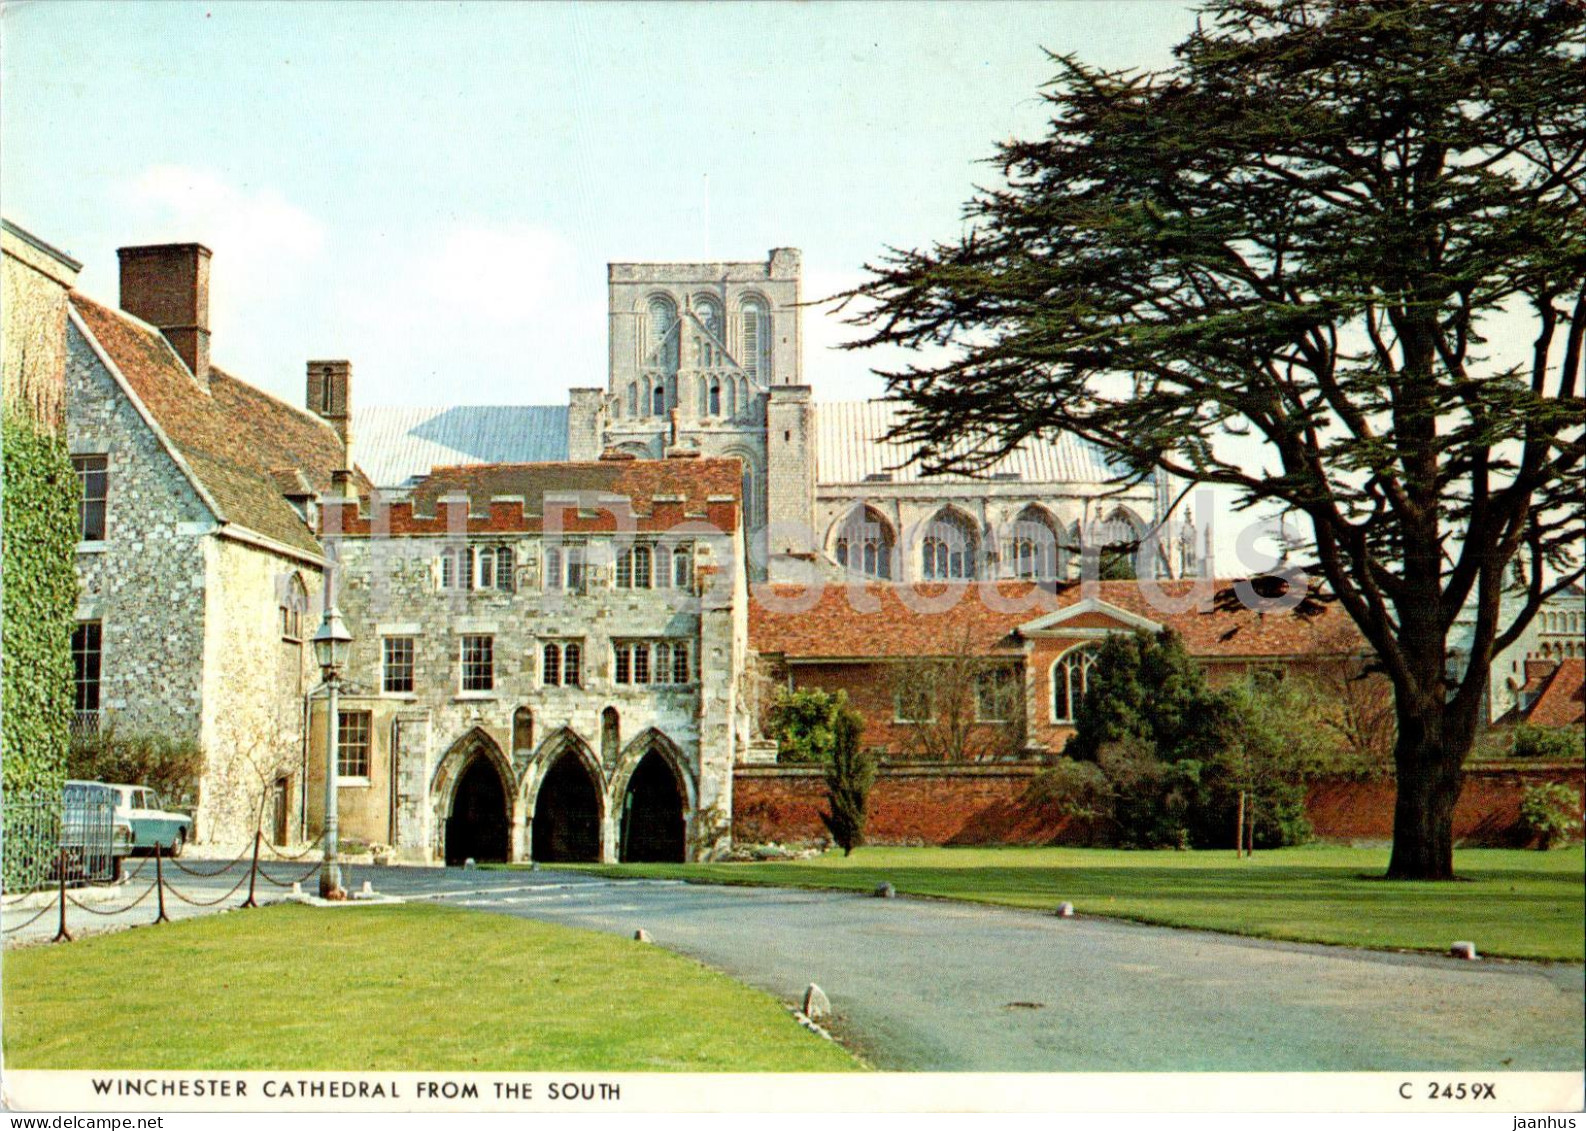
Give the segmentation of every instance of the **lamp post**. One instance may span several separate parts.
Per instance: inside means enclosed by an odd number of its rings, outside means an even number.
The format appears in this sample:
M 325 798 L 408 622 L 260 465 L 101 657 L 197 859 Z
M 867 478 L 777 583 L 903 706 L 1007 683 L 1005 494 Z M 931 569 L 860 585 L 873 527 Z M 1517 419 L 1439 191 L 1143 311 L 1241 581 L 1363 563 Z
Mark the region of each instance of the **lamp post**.
M 322 898 L 338 898 L 343 889 L 337 856 L 338 842 L 338 728 L 339 724 L 338 693 L 341 671 L 347 662 L 352 638 L 334 603 L 326 608 L 321 624 L 312 639 L 315 658 L 320 667 L 327 691 L 325 801 L 323 863 L 320 878 L 320 894 Z

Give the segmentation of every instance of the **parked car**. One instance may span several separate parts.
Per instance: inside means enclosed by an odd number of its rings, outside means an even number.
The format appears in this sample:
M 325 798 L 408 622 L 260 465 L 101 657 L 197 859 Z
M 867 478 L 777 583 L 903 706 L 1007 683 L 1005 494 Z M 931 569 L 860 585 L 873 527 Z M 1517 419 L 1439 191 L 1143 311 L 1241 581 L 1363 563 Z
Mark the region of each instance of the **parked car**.
M 110 785 L 110 789 L 116 793 L 115 819 L 118 824 L 124 822 L 130 828 L 131 851 L 151 853 L 158 844 L 168 856 L 180 856 L 192 834 L 192 816 L 162 809 L 159 794 L 147 787 L 128 785 Z
M 120 878 L 122 861 L 133 849 L 132 825 L 119 810 L 121 795 L 117 787 L 97 782 L 69 780 L 64 783 L 60 833 L 61 852 L 54 870 L 56 876 L 63 867 L 69 883 L 109 882 Z

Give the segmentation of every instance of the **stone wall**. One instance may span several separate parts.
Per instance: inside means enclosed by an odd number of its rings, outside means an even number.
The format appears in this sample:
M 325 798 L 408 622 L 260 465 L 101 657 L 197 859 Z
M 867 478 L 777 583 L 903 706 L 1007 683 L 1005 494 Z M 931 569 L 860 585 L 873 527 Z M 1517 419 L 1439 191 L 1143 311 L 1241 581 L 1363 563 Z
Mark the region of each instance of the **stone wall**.
M 287 840 L 301 839 L 299 792 L 304 775 L 304 695 L 319 681 L 308 640 L 318 625 L 322 583 L 320 569 L 301 560 L 227 538 L 212 536 L 206 540 L 205 659 L 203 669 L 203 741 L 207 760 L 198 821 L 206 840 L 241 844 L 253 835 L 264 809 L 267 835 L 271 835 L 266 794 L 284 777 L 289 801 Z M 283 636 L 279 609 L 290 594 L 292 577 L 299 577 L 307 594 L 299 638 Z
M 204 503 L 107 371 L 84 336 L 73 325 L 68 336 L 68 440 L 72 453 L 108 457 L 107 536 L 103 542 L 80 544 L 77 561 L 80 590 L 77 619 L 102 622 L 101 710 L 103 720 L 125 733 L 155 732 L 179 739 L 201 739 L 206 564 L 203 540 L 216 526 Z
M 58 436 L 64 424 L 66 406 L 65 395 L 67 292 L 75 283 L 80 265 L 6 223 L 0 241 L 0 317 L 4 317 L 0 335 L 4 342 L 3 401 L 6 413 L 22 410 L 40 427 Z
M 1088 828 L 1057 814 L 1051 806 L 1032 804 L 1024 798 L 1038 766 L 892 766 L 882 767 L 871 796 L 867 838 L 871 843 L 949 845 L 1086 843 Z M 821 771 L 802 766 L 740 767 L 735 772 L 733 801 L 734 837 L 739 843 L 808 841 L 827 836 L 819 815 L 826 805 Z M 1541 781 L 1562 781 L 1580 791 L 1584 782 L 1582 766 L 1482 766 L 1467 770 L 1465 787 L 1455 814 L 1455 837 L 1470 845 L 1512 845 L 1520 838 L 1516 826 L 1520 798 L 1526 786 Z M 1307 809 L 1319 839 L 1342 841 L 1386 841 L 1392 837 L 1393 782 L 1333 780 L 1315 784 L 1307 796 Z

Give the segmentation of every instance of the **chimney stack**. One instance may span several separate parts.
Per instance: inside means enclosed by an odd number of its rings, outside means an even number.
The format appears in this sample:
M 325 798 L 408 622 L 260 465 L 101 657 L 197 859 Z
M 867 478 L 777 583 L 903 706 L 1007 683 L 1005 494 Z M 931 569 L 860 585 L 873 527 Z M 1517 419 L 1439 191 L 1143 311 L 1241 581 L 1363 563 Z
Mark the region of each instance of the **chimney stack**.
M 346 446 L 350 444 L 350 392 L 351 362 L 344 360 L 311 360 L 307 362 L 306 396 L 308 409 L 332 425 Z
M 118 248 L 120 267 L 120 306 L 126 312 L 160 329 L 201 385 L 208 385 L 210 352 L 209 305 L 210 249 L 196 243 L 185 243 Z

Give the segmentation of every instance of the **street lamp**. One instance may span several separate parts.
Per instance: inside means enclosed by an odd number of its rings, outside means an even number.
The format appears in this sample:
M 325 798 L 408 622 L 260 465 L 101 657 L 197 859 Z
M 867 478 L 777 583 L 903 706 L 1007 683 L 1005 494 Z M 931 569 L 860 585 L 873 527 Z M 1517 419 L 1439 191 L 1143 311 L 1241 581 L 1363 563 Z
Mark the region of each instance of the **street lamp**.
M 343 894 L 339 864 L 337 860 L 338 824 L 337 778 L 339 754 L 338 747 L 338 691 L 341 672 L 348 660 L 352 638 L 335 604 L 326 607 L 321 624 L 312 639 L 313 650 L 327 690 L 325 800 L 323 863 L 320 878 L 320 894 L 322 898 L 340 898 Z

